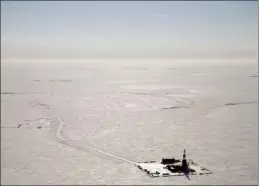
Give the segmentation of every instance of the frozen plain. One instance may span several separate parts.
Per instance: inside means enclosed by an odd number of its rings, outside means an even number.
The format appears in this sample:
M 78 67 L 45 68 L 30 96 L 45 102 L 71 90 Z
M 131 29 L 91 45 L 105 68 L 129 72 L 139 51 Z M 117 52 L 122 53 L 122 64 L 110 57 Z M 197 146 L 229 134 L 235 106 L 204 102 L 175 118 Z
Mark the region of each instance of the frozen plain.
M 1 184 L 192 184 L 258 184 L 258 70 L 257 63 L 230 61 L 197 61 L 181 62 L 160 60 L 154 61 L 109 61 L 101 61 L 62 62 L 30 63 L 1 63 Z M 213 175 L 205 176 L 190 176 L 190 181 L 183 177 L 151 178 L 131 164 L 85 149 L 84 144 L 136 162 L 143 161 L 159 160 L 163 157 L 182 157 L 183 148 L 187 149 L 187 157 L 212 171 Z M 77 145 L 68 145 L 59 140 L 55 134 L 59 126 L 59 119 L 63 120 L 62 137 L 72 141 Z

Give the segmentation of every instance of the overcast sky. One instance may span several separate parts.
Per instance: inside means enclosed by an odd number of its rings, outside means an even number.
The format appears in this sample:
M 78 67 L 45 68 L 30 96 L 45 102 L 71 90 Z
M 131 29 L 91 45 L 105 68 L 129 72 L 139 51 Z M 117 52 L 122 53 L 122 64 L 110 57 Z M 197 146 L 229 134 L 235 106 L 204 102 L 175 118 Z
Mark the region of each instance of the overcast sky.
M 144 2 L 130 1 L 99 2 L 81 1 L 76 2 L 70 1 L 55 1 L 57 2 L 45 1 L 40 2 L 34 1 L 23 2 L 15 1 L 5 1 L 1 3 L 1 45 L 2 59 L 16 58 L 21 59 L 69 59 L 76 58 L 80 59 L 95 58 L 229 58 L 254 57 L 257 55 L 258 31 L 258 5 L 257 1 L 208 1 L 201 2 L 195 1 L 170 1 L 148 1 Z

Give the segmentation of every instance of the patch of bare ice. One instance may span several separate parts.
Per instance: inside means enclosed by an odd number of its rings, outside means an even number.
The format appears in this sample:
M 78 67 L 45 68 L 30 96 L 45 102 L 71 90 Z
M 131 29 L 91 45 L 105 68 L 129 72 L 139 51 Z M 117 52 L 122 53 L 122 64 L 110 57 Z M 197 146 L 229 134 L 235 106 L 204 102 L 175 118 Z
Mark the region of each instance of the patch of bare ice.
M 196 89 L 191 89 L 190 92 L 194 94 L 204 94 L 204 93 Z
M 126 80 L 122 81 L 111 81 L 107 83 L 112 84 L 135 84 L 140 83 L 147 82 L 151 83 L 150 82 L 154 83 L 160 81 L 158 80 Z
M 156 90 L 167 89 L 171 89 L 175 87 L 171 85 L 168 85 L 164 84 L 166 85 L 156 84 L 154 85 L 139 85 L 123 86 L 120 88 L 125 89 L 135 89 L 142 90 L 140 89 L 147 90 Z

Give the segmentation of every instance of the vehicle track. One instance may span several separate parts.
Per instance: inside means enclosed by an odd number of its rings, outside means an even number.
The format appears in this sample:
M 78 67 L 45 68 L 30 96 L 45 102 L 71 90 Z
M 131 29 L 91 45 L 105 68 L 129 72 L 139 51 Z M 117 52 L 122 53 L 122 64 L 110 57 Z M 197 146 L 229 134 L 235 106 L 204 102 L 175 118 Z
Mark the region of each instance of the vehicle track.
M 89 146 L 83 145 L 85 146 L 81 146 L 83 147 L 90 150 L 106 155 L 112 157 L 116 159 L 118 159 L 122 161 L 136 165 L 137 165 L 137 163 L 126 159 L 121 157 L 116 156 L 105 152 Z M 57 137 L 64 142 L 68 143 L 68 144 L 72 145 L 75 143 L 72 141 L 70 141 L 64 138 L 60 135 L 61 133 L 62 128 L 63 124 L 63 122 L 59 117 L 58 119 L 60 123 L 57 131 L 56 134 Z

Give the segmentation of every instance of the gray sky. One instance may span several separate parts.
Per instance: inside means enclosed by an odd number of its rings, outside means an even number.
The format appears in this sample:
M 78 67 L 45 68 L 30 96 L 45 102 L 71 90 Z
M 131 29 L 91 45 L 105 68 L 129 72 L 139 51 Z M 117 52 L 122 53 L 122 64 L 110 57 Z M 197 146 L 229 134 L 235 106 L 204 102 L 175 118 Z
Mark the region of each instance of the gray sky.
M 1 3 L 1 45 L 2 59 L 8 59 L 12 58 L 21 59 L 73 59 L 102 58 L 218 58 L 248 58 L 257 56 L 258 30 L 258 22 L 257 1 L 203 1 L 205 2 L 191 1 L 148 1 L 144 2 L 130 1 L 118 2 L 120 1 L 108 2 L 80 1 L 76 2 L 70 1 L 58 1 L 54 2 L 48 1 L 39 2 L 35 1 L 22 2 L 16 1 L 5 1 Z

